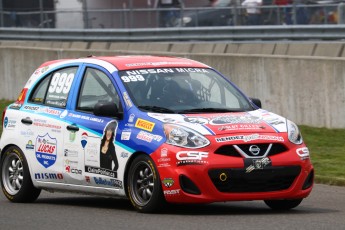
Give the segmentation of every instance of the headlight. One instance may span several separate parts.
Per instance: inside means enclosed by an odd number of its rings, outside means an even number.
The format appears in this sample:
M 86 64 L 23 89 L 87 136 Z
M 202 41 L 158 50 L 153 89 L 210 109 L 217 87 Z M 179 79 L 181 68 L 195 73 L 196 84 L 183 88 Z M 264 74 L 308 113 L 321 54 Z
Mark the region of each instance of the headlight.
M 287 119 L 287 124 L 288 138 L 292 143 L 297 144 L 302 144 L 303 140 L 300 132 L 298 126 L 294 123 L 288 120 Z
M 206 146 L 210 143 L 209 140 L 200 134 L 193 130 L 182 126 L 170 124 L 165 124 L 164 127 L 164 131 L 167 138 L 166 143 L 169 144 L 182 147 L 189 148 L 200 148 Z

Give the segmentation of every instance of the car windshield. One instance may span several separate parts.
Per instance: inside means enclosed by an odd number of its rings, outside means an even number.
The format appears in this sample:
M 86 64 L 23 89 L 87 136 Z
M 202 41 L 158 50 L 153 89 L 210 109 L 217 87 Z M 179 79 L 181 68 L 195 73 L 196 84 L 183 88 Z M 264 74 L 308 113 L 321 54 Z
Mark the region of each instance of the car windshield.
M 153 68 L 151 69 L 144 69 L 120 71 L 119 75 L 134 104 L 140 109 L 144 111 L 151 111 L 161 113 L 181 113 L 238 112 L 254 110 L 253 108 L 245 97 L 230 83 L 212 69 L 204 68 Z

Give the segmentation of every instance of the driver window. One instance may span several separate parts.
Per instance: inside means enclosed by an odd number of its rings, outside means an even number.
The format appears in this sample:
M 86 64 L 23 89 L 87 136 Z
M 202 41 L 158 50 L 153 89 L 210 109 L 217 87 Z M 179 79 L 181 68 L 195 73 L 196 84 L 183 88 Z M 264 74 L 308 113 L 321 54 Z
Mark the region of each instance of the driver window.
M 93 112 L 94 106 L 99 102 L 113 102 L 120 107 L 120 100 L 118 95 L 113 84 L 107 75 L 101 71 L 96 69 L 91 68 L 87 68 L 83 78 L 82 84 L 79 93 L 78 97 L 77 110 L 88 112 Z

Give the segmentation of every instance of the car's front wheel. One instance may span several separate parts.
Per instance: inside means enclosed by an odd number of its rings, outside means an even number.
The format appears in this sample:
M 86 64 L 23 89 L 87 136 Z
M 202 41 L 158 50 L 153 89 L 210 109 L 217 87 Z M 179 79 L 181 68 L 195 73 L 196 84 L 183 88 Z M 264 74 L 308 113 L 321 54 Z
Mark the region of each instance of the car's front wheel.
M 34 187 L 32 183 L 28 166 L 25 156 L 19 148 L 13 146 L 4 151 L 1 160 L 1 184 L 3 192 L 7 199 L 13 202 L 31 202 L 35 201 L 40 194 L 41 190 Z
M 287 199 L 285 200 L 266 200 L 264 201 L 266 205 L 270 207 L 271 209 L 276 210 L 288 210 L 292 209 L 296 207 L 301 203 L 303 199 L 290 199 L 292 200 Z
M 140 155 L 134 159 L 130 167 L 128 175 L 128 195 L 132 204 L 137 211 L 147 213 L 155 212 L 159 210 L 165 203 L 164 195 L 163 194 L 158 172 L 156 168 L 154 163 L 150 157 L 146 155 Z

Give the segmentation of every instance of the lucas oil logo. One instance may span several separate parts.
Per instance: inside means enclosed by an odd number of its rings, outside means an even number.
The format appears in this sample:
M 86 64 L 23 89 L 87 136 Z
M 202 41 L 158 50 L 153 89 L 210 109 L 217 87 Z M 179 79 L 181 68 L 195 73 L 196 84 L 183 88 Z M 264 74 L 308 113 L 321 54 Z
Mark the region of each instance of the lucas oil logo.
M 56 162 L 57 152 L 57 142 L 56 138 L 54 138 L 50 137 L 48 133 L 43 136 L 39 136 L 36 138 L 35 151 L 36 157 L 39 163 L 46 168 L 50 167 L 51 166 Z

